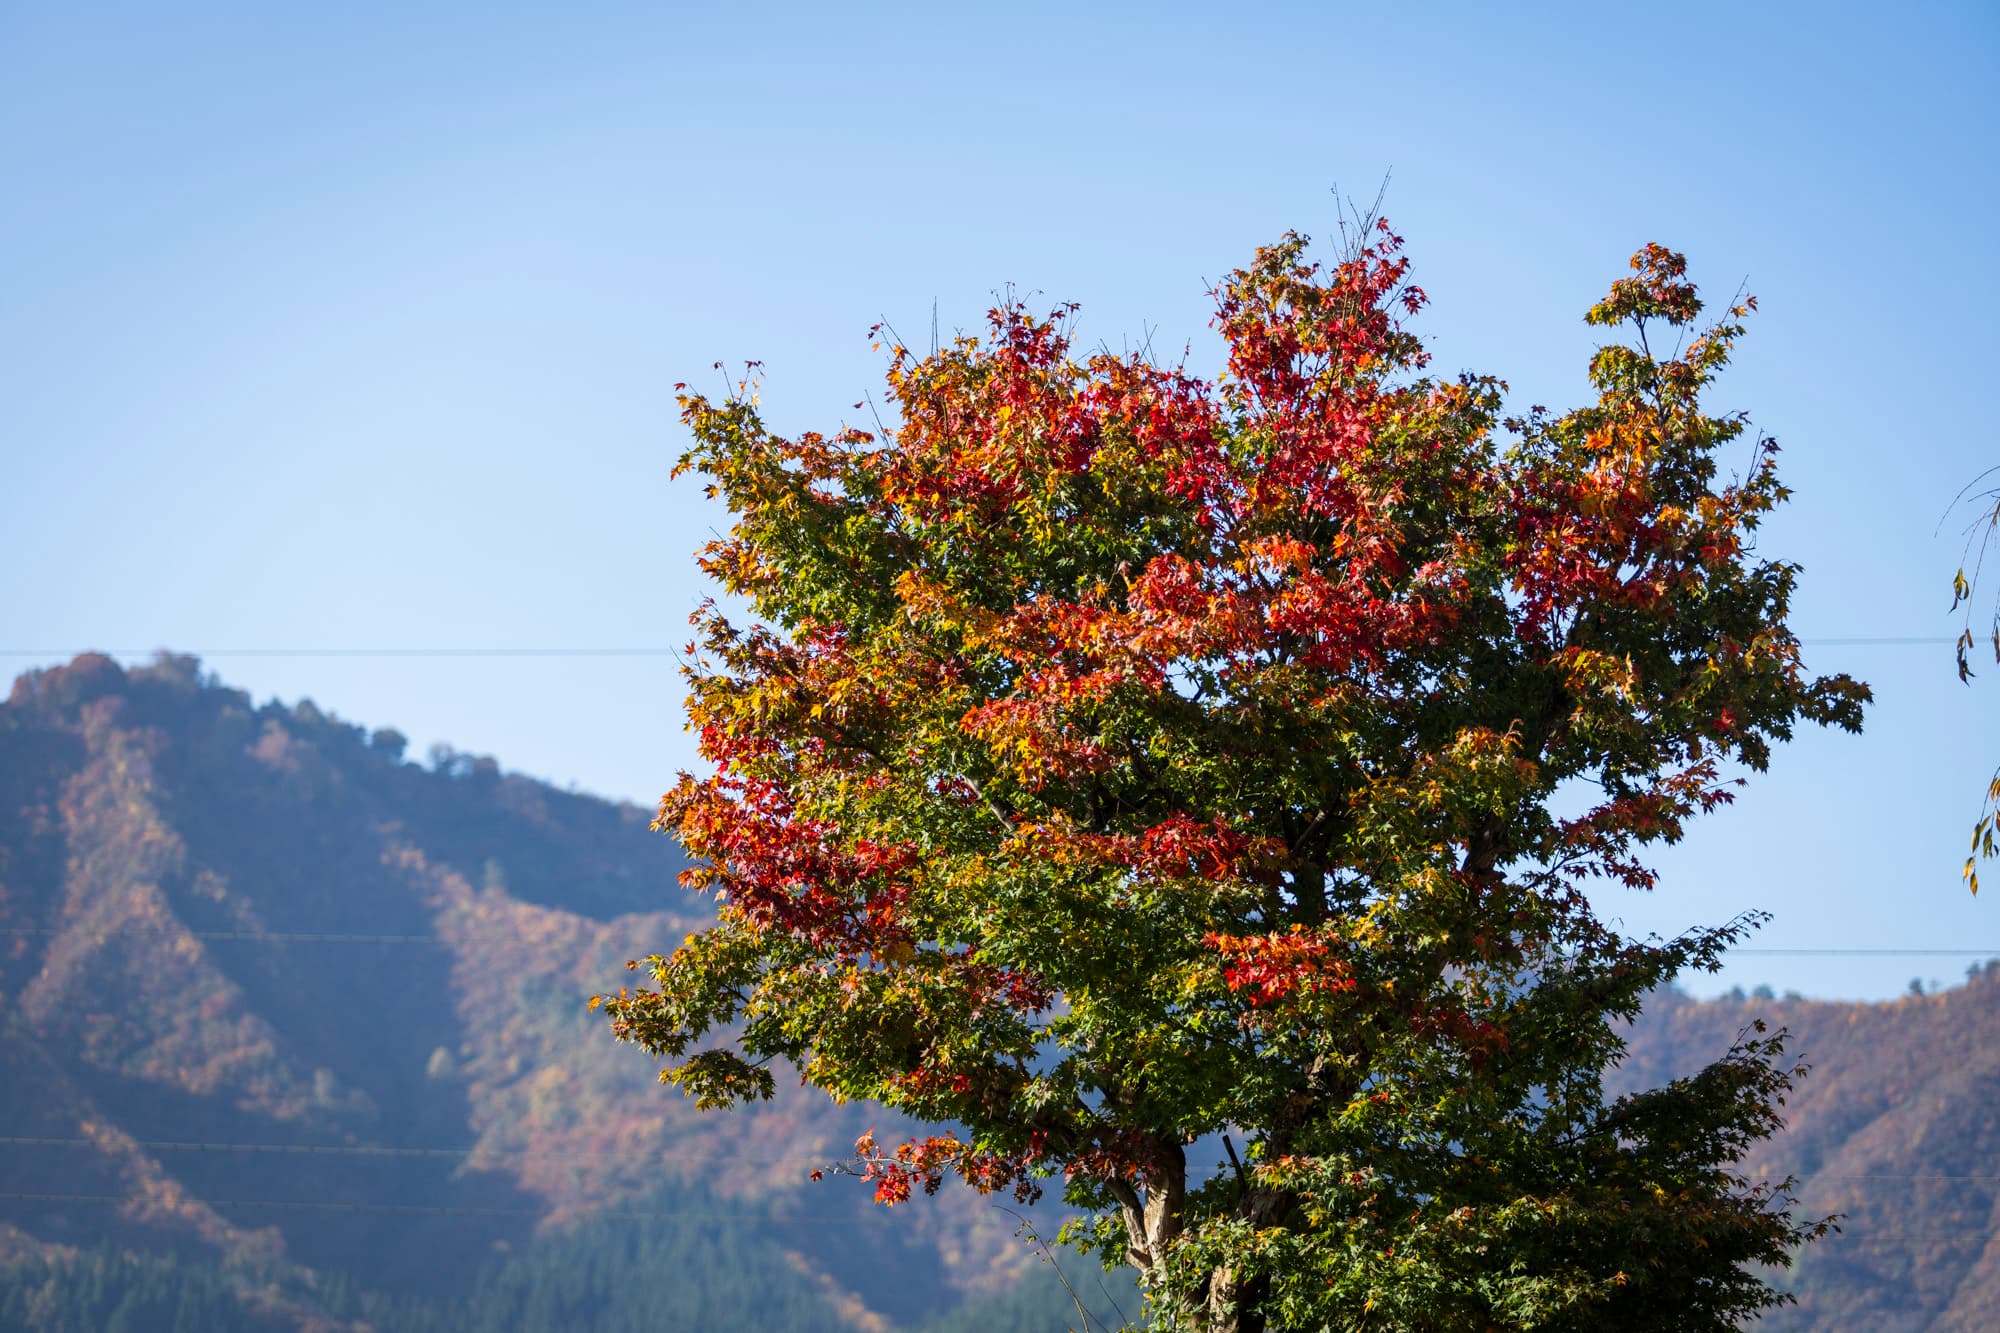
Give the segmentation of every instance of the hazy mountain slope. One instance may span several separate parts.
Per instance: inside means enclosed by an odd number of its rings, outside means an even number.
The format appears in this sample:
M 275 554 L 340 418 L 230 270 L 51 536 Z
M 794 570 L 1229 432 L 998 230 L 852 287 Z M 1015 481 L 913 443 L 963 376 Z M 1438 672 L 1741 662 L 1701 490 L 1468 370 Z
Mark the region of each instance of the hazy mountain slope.
M 1841 1214 L 1842 1233 L 1808 1249 L 1791 1280 L 1801 1297 L 1799 1306 L 1759 1325 L 1775 1329 L 1983 1330 L 1993 1328 L 2000 1305 L 2000 1009 L 2000 970 L 1988 965 L 1964 986 L 1878 1005 L 1750 998 L 1697 1002 L 1673 993 L 1656 998 L 1632 1036 L 1631 1052 L 1616 1081 L 1623 1087 L 1653 1086 L 1719 1055 L 1742 1029 L 1757 1019 L 1792 1032 L 1791 1051 L 1811 1069 L 1789 1102 L 1787 1133 L 1758 1148 L 1747 1163 L 1749 1173 L 1767 1177 L 1798 1176 L 1802 1210 L 1813 1215 Z
M 18 681 L 0 716 L 0 1300 L 46 1314 L 66 1299 L 199 1321 L 232 1299 L 256 1327 L 472 1329 L 512 1311 L 590 1310 L 643 1325 L 649 1305 L 614 1305 L 621 1273 L 688 1319 L 755 1300 L 768 1328 L 1026 1328 L 1061 1316 L 1068 1297 L 1046 1281 L 990 1304 L 958 1305 L 1032 1263 L 1008 1216 L 961 1189 L 884 1214 L 852 1180 L 803 1178 L 872 1125 L 893 1134 L 891 1118 L 788 1087 L 756 1111 L 706 1116 L 655 1083 L 641 1054 L 613 1044 L 583 1002 L 626 981 L 625 960 L 674 945 L 707 908 L 674 886 L 675 846 L 645 831 L 647 812 L 549 788 L 467 755 L 407 763 L 394 733 L 365 734 L 310 705 L 258 707 L 175 658 L 132 673 L 89 656 Z M 1615 1081 L 1650 1087 L 1715 1057 L 1757 1016 L 1787 1028 L 1812 1071 L 1789 1106 L 1791 1129 L 1749 1163 L 1758 1175 L 1799 1174 L 1805 1210 L 1846 1215 L 1845 1234 L 1809 1251 L 1796 1277 L 1803 1304 L 1766 1328 L 1983 1329 L 2000 1297 L 2000 971 L 1962 988 L 1881 1005 L 1657 996 Z
M 850 1180 L 807 1185 L 807 1168 L 837 1158 L 877 1117 L 792 1087 L 755 1111 L 709 1116 L 655 1084 L 642 1054 L 613 1044 L 583 1002 L 626 981 L 625 960 L 671 946 L 702 920 L 706 905 L 677 889 L 674 845 L 645 831 L 647 814 L 501 773 L 493 762 L 446 754 L 429 769 L 402 761 L 400 736 L 364 733 L 312 707 L 261 706 L 201 678 L 186 658 L 127 673 L 100 656 L 22 678 L 0 712 L 0 932 L 0 1186 L 1 1198 L 0 1219 L 39 1241 L 90 1242 L 115 1233 L 165 1251 L 235 1263 L 253 1252 L 417 1293 L 461 1290 L 500 1247 L 519 1249 L 539 1226 L 688 1189 L 747 1218 L 856 1323 L 926 1318 L 1026 1261 L 1006 1218 L 965 1196 L 928 1201 L 919 1216 L 885 1217 Z

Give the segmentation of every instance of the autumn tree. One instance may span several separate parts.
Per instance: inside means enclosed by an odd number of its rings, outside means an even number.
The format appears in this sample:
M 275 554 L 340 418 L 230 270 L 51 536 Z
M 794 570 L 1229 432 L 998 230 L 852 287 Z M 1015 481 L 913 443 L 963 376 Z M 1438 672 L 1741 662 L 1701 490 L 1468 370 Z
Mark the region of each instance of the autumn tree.
M 1806 673 L 1786 617 L 1798 568 L 1753 550 L 1758 521 L 1785 498 L 1772 441 L 1702 404 L 1753 303 L 1707 322 L 1680 255 L 1649 245 L 1587 320 L 1628 334 L 1591 358 L 1589 406 L 1507 418 L 1496 378 L 1433 378 L 1407 319 L 1424 305 L 1398 238 L 1379 222 L 1328 268 L 1289 234 L 1214 293 L 1227 370 L 1212 381 L 1140 356 L 1076 351 L 1071 310 L 996 309 L 987 330 L 920 357 L 888 336 L 889 427 L 782 438 L 765 427 L 748 381 L 718 400 L 687 392 L 688 455 L 735 518 L 700 563 L 754 618 L 699 611 L 688 706 L 711 776 L 682 776 L 658 816 L 695 859 L 685 883 L 720 900 L 719 917 L 605 1005 L 614 1032 L 666 1061 L 661 1077 L 712 1108 L 769 1096 L 783 1069 L 839 1099 L 870 1099 L 937 1130 L 907 1143 L 859 1142 L 854 1165 L 888 1204 L 952 1178 L 1029 1198 L 1054 1183 L 1083 1214 L 1068 1239 L 1139 1270 L 1156 1323 L 1182 1329 L 1722 1328 L 1781 1299 L 1762 1275 L 1819 1228 L 1792 1215 L 1787 1182 L 1751 1182 L 1732 1169 L 1745 1145 L 1773 1130 L 1788 1078 L 1779 1035 L 1754 1032 L 1701 1074 L 1637 1096 L 1607 1098 L 1600 1081 L 1644 995 L 1688 967 L 1712 967 L 1753 917 L 1665 941 L 1624 937 L 1594 911 L 1587 889 L 1651 889 L 1645 854 L 1721 803 L 1802 722 L 1859 727 L 1865 686 Z

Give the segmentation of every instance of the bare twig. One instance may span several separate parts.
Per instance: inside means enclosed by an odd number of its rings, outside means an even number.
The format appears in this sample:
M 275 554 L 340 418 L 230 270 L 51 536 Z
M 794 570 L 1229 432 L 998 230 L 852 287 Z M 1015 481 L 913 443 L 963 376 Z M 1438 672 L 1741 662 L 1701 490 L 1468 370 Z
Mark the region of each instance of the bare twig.
M 1076 1307 L 1084 1325 L 1078 1333 L 1090 1333 L 1094 1322 L 1088 1310 L 1066 1277 L 1051 1248 L 1028 1219 L 1018 1212 L 1001 1204 L 992 1205 L 1017 1220 L 1017 1234 L 1024 1234 L 1041 1250 L 1043 1258 L 1052 1268 Z

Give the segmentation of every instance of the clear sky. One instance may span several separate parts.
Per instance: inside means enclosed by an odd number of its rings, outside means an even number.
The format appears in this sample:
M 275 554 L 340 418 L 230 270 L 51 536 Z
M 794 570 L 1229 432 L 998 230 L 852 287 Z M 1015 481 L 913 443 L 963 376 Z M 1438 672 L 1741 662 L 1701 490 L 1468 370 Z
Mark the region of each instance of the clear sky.
M 1288 227 L 1330 233 L 1337 188 L 1386 200 L 1434 303 L 1421 322 L 1440 369 L 1499 373 L 1524 404 L 1576 402 L 1592 337 L 1579 315 L 1646 240 L 1681 248 L 1714 298 L 1746 281 L 1764 305 L 1718 399 L 1779 438 L 1796 498 L 1763 549 L 1806 565 L 1796 622 L 1808 640 L 1949 635 L 1958 524 L 1937 525 L 1961 485 L 2000 458 L 1990 402 L 2000 350 L 1992 243 L 2000 101 L 2000 11 L 1988 4 L 1867 5 L 447 5 L 0 5 L 0 641 L 16 671 L 86 648 L 199 650 L 229 683 L 499 758 L 508 768 L 647 803 L 693 760 L 671 657 L 231 657 L 226 649 L 677 647 L 702 589 L 689 554 L 721 517 L 668 469 L 683 443 L 670 388 L 720 360 L 763 359 L 770 416 L 781 430 L 835 425 L 880 378 L 863 330 L 884 315 L 913 337 L 975 325 L 1002 285 L 1082 303 L 1085 340 L 1187 348 L 1197 368 L 1215 363 L 1205 285 Z M 1807 736 L 1670 857 L 1659 892 L 1606 904 L 1635 926 L 1670 931 L 1759 905 L 1777 913 L 1762 947 L 2000 948 L 2000 891 L 1973 902 L 1957 879 L 1978 790 L 2000 754 L 2000 667 L 1969 691 L 1955 682 L 1948 645 L 1814 645 L 1809 662 L 1868 678 L 1879 692 L 1865 737 Z M 1817 995 L 1888 996 L 1915 977 L 1955 980 L 1969 957 L 1745 956 L 1696 991 L 1764 982 Z

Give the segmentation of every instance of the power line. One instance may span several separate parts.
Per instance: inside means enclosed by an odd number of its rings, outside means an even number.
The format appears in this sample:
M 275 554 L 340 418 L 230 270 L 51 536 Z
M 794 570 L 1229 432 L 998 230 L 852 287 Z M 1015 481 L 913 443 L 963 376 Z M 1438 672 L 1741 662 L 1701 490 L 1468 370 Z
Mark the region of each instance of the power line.
M 333 658 L 618 657 L 678 657 L 680 652 L 672 648 L 654 647 L 471 647 L 297 648 L 221 648 L 170 650 L 195 657 Z M 0 649 L 0 657 L 41 657 L 72 658 L 88 651 L 121 657 L 144 656 L 162 649 L 110 648 L 77 650 L 45 649 Z
M 2000 1175 L 1986 1174 L 1928 1174 L 1924 1175 L 1872 1173 L 1815 1173 L 1800 1180 L 1801 1185 L 1811 1180 L 1892 1181 L 1909 1181 L 1931 1183 L 1954 1182 L 2000 1182 Z
M 587 1152 L 550 1152 L 494 1150 L 475 1148 L 415 1148 L 366 1145 L 307 1145 L 210 1141 L 133 1141 L 131 1146 L 150 1151 L 190 1151 L 244 1154 L 363 1156 L 397 1159 L 457 1159 L 479 1156 L 510 1160 L 570 1161 L 631 1160 L 678 1156 L 670 1153 L 648 1154 L 606 1150 Z M 2000 1174 L 1958 1173 L 1855 1173 L 1817 1172 L 1799 1179 L 1801 1185 L 1811 1181 L 1892 1181 L 1926 1183 L 2000 1183 Z M 821 1164 L 841 1159 L 824 1156 L 755 1157 L 731 1152 L 705 1151 L 679 1157 L 703 1160 L 725 1159 L 754 1165 Z M 102 1148 L 97 1139 L 25 1136 L 0 1136 L 0 1146 L 29 1147 Z
M 628 658 L 680 657 L 679 649 L 665 647 L 631 646 L 620 647 L 442 646 L 430 647 L 251 647 L 174 650 L 195 657 L 284 658 L 555 658 L 578 657 Z M 1848 636 L 1800 639 L 1802 647 L 1831 647 L 1940 646 L 1956 643 L 1955 636 L 1908 635 L 1900 636 Z M 143 657 L 161 648 L 124 648 L 94 649 L 0 648 L 0 658 L 70 658 L 92 651 L 120 657 Z
M 509 1217 L 542 1218 L 551 1210 L 519 1207 L 479 1207 L 456 1205 L 405 1205 L 327 1201 L 208 1199 L 189 1200 L 214 1209 L 262 1209 L 341 1213 L 370 1213 L 400 1215 Z M 782 1215 L 718 1212 L 706 1210 L 601 1210 L 590 1210 L 588 1217 L 621 1220 L 696 1220 L 777 1225 L 854 1226 L 892 1222 L 885 1212 L 862 1212 L 846 1215 Z M 1946 1231 L 1888 1231 L 1843 1229 L 1823 1238 L 1820 1243 L 1883 1242 L 1941 1239 L 1987 1239 L 1980 1231 L 1965 1229 Z M 0 1200 L 28 1202 L 118 1205 L 149 1202 L 144 1195 L 0 1192 Z
M 1786 948 L 1780 947 L 1760 948 L 1748 947 L 1728 950 L 1729 956 L 1865 956 L 1888 957 L 1923 956 L 1985 956 L 2000 957 L 2000 948 L 1846 947 L 1806 947 Z
M 81 928 L 57 929 L 0 929 L 0 938 L 30 938 L 83 937 L 99 942 L 113 938 L 189 938 L 204 941 L 242 941 L 264 943 L 369 943 L 407 945 L 449 946 L 450 941 L 439 936 L 388 934 L 224 931 L 185 931 L 170 927 L 137 927 L 95 931 Z
M 257 1208 L 327 1212 L 529 1217 L 539 1219 L 547 1216 L 552 1209 L 517 1207 L 478 1207 L 455 1205 L 403 1205 L 330 1201 L 213 1199 L 192 1198 L 188 1201 L 216 1209 Z M 846 1216 L 820 1215 L 786 1216 L 694 1210 L 603 1210 L 591 1210 L 590 1216 L 625 1220 L 680 1219 L 750 1222 L 766 1224 L 854 1225 L 870 1222 L 887 1222 L 887 1217 L 863 1212 Z M 110 1204 L 148 1203 L 146 1196 L 123 1194 L 83 1194 L 0 1192 L 0 1200 L 36 1202 Z
M 165 938 L 277 944 L 298 943 L 355 943 L 451 947 L 454 941 L 433 935 L 254 931 L 199 931 L 165 927 L 124 927 L 99 931 L 75 927 L 67 928 L 0 928 L 0 938 L 84 938 L 97 942 L 118 938 Z M 2000 945 L 1989 947 L 1924 947 L 1878 946 L 1856 947 L 1812 946 L 1788 947 L 1748 947 L 1729 950 L 1731 957 L 2000 957 Z
M 1965 1240 L 1977 1241 L 1983 1246 L 1991 1240 L 1990 1232 L 1977 1228 L 1969 1227 L 1954 1231 L 1882 1231 L 1868 1230 L 1857 1232 L 1842 1229 L 1821 1239 L 1817 1244 L 1872 1243 L 1920 1240 Z
M 823 1164 L 840 1159 L 827 1156 L 753 1156 L 742 1153 L 706 1150 L 699 1154 L 643 1153 L 603 1150 L 587 1152 L 562 1152 L 476 1148 L 399 1147 L 367 1145 L 328 1145 L 253 1143 L 214 1141 L 131 1141 L 131 1146 L 150 1152 L 182 1151 L 255 1155 L 308 1156 L 354 1156 L 406 1160 L 483 1158 L 510 1161 L 577 1161 L 682 1159 L 699 1161 L 726 1159 L 753 1165 Z M 96 1139 L 0 1135 L 0 1146 L 93 1149 L 104 1147 Z

